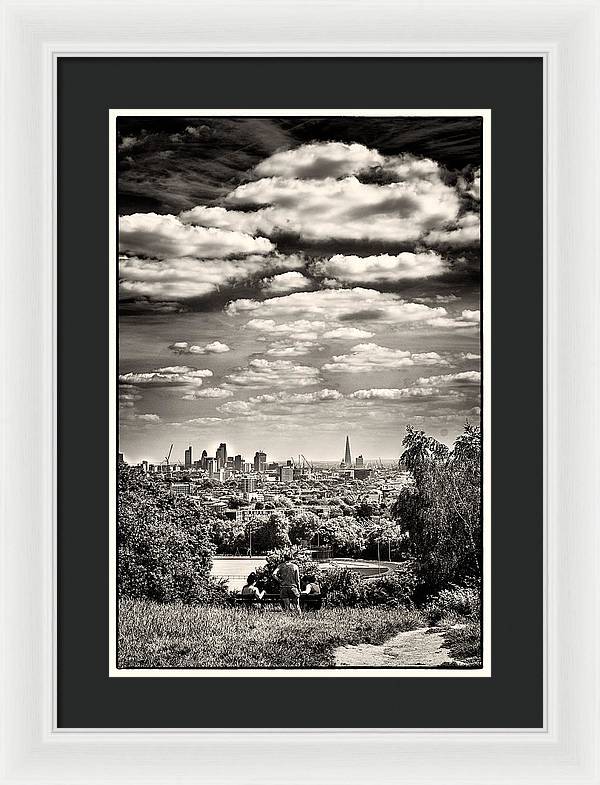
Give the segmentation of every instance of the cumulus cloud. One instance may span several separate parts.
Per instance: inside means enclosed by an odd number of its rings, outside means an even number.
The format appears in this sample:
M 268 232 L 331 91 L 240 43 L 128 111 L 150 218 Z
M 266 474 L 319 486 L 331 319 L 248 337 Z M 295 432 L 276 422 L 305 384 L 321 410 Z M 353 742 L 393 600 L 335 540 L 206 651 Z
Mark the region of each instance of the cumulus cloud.
M 258 253 L 263 254 L 268 253 L 275 248 L 268 238 L 252 236 L 239 231 L 228 231 L 211 227 L 194 226 L 182 223 L 175 215 L 161 215 L 154 213 L 138 213 L 124 216 L 119 219 L 119 234 L 120 248 L 124 252 L 156 258 L 177 257 L 190 257 L 221 258 L 233 255 Z
M 295 268 L 302 269 L 307 263 L 297 255 L 272 254 L 268 256 L 252 254 L 241 259 L 201 259 L 189 257 L 156 259 L 143 259 L 136 256 L 121 255 L 119 263 L 120 297 L 136 297 L 132 311 L 179 312 L 184 309 L 179 301 L 212 294 L 224 287 L 246 284 L 257 276 L 272 275 Z
M 146 372 L 130 372 L 119 375 L 119 383 L 129 385 L 139 385 L 159 387 L 194 385 L 202 385 L 202 379 L 213 375 L 212 371 L 207 369 L 198 369 L 187 366 L 169 366 Z
M 158 415 L 150 413 L 145 414 L 134 414 L 134 418 L 139 421 L 151 423 L 157 423 L 161 421 L 161 419 Z
M 374 333 L 366 330 L 352 327 L 340 327 L 323 333 L 322 337 L 326 339 L 345 339 L 349 340 L 373 337 Z
M 436 394 L 435 388 L 413 387 L 407 388 L 375 388 L 358 390 L 350 394 L 350 399 L 361 400 L 379 400 L 384 401 L 401 400 L 409 398 L 429 398 Z
M 291 233 L 309 241 L 338 239 L 360 241 L 415 242 L 433 230 L 445 230 L 459 219 L 462 194 L 475 189 L 474 180 L 455 186 L 448 184 L 440 166 L 433 160 L 408 154 L 385 156 L 363 145 L 338 142 L 318 142 L 272 154 L 255 167 L 252 180 L 233 189 L 223 198 L 228 208 L 199 206 L 181 213 L 179 218 L 182 223 L 274 238 L 281 233 Z M 360 180 L 362 174 L 373 175 L 381 182 Z M 467 241 L 466 233 L 462 232 L 462 243 Z
M 284 410 L 290 411 L 285 407 L 306 406 L 338 402 L 344 399 L 344 395 L 336 390 L 325 388 L 320 390 L 304 393 L 297 393 L 285 391 L 254 396 L 244 401 L 235 401 L 225 403 L 216 408 L 222 413 L 237 416 L 258 416 L 261 409 L 266 409 L 271 411 Z
M 319 369 L 309 366 L 297 365 L 287 360 L 276 360 L 272 361 L 260 358 L 250 360 L 247 366 L 238 368 L 224 378 L 227 386 L 250 388 L 255 388 L 279 386 L 310 386 L 316 384 L 320 379 Z
M 477 328 L 480 320 L 480 310 L 462 310 L 460 316 L 450 316 L 436 317 L 428 323 L 434 327 L 452 329 Z
M 323 142 L 303 145 L 294 149 L 276 153 L 255 166 L 255 174 L 259 177 L 281 176 L 304 179 L 314 179 L 335 178 L 355 174 L 369 168 L 382 165 L 386 159 L 375 150 L 371 150 L 361 144 L 348 144 L 337 142 Z
M 222 418 L 216 417 L 200 417 L 198 418 L 194 418 L 175 425 L 210 425 L 222 422 Z
M 195 389 L 182 396 L 182 400 L 216 399 L 228 398 L 233 396 L 233 391 L 221 388 L 211 387 L 209 388 Z
M 195 344 L 192 344 L 186 341 L 172 343 L 169 347 L 170 350 L 177 354 L 195 354 L 199 355 L 210 354 L 216 354 L 229 352 L 230 348 L 227 344 L 216 341 L 207 344 L 203 346 Z
M 393 282 L 426 278 L 442 274 L 446 268 L 442 259 L 437 253 L 432 251 L 423 253 L 404 252 L 393 256 L 387 254 L 366 257 L 337 255 L 314 264 L 313 271 L 316 275 L 334 278 L 338 281 L 353 283 L 359 283 L 364 282 L 374 284 L 380 282 Z
M 408 180 L 381 185 L 362 182 L 353 176 L 344 179 L 304 180 L 275 177 L 265 178 L 239 186 L 227 195 L 225 201 L 235 209 L 227 218 L 229 229 L 237 231 L 239 225 L 270 237 L 282 232 L 292 232 L 307 240 L 331 239 L 400 242 L 415 242 L 434 228 L 443 227 L 457 220 L 460 204 L 457 191 L 440 180 Z M 246 213 L 239 214 L 238 207 L 256 207 L 251 225 Z
M 266 334 L 280 335 L 292 338 L 297 341 L 316 341 L 320 333 L 329 326 L 324 322 L 320 321 L 304 320 L 297 320 L 290 322 L 278 323 L 273 319 L 251 319 L 246 324 L 247 328 Z
M 270 278 L 263 279 L 262 286 L 267 293 L 272 294 L 285 293 L 295 291 L 299 291 L 313 287 L 313 282 L 308 278 L 299 272 L 291 272 L 282 273 Z
M 209 295 L 219 290 L 221 286 L 234 285 L 267 269 L 263 257 L 253 255 L 245 259 L 233 260 L 212 259 L 204 260 L 192 258 L 144 259 L 137 257 L 121 257 L 119 265 L 120 291 L 122 296 L 174 301 Z
M 475 213 L 466 213 L 459 219 L 443 228 L 432 229 L 422 240 L 429 245 L 439 245 L 453 247 L 460 247 L 464 246 L 477 245 L 480 239 L 480 222 L 479 215 Z
M 479 385 L 481 380 L 481 373 L 478 371 L 466 371 L 463 372 L 419 378 L 415 381 L 415 385 L 424 387 L 439 386 L 443 385 L 459 387 L 460 386 Z
M 377 290 L 357 287 L 349 289 L 334 289 L 295 293 L 262 301 L 250 299 L 241 299 L 230 302 L 226 308 L 227 313 L 234 315 L 247 312 L 253 315 L 253 321 L 257 319 L 293 319 L 299 317 L 312 317 L 331 320 L 346 320 L 403 324 L 426 321 L 446 316 L 448 312 L 442 307 L 432 308 L 424 304 L 405 301 L 394 294 L 381 292 Z
M 271 343 L 266 353 L 268 356 L 291 357 L 307 355 L 318 348 L 316 344 L 312 341 L 297 341 L 293 343 L 288 343 L 284 341 L 278 341 Z
M 385 347 L 372 343 L 354 345 L 348 354 L 333 356 L 332 360 L 322 366 L 322 370 L 341 373 L 364 373 L 388 370 L 393 370 L 416 365 L 449 365 L 437 352 L 418 353 Z

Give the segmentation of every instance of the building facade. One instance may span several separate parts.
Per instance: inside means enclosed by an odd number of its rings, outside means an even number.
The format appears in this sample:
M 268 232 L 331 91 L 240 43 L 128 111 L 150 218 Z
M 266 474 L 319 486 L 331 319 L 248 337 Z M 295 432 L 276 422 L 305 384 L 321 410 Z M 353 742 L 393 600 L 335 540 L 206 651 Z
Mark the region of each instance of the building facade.
M 265 473 L 267 460 L 266 459 L 266 453 L 260 451 L 256 451 L 254 458 L 254 471 L 258 473 Z

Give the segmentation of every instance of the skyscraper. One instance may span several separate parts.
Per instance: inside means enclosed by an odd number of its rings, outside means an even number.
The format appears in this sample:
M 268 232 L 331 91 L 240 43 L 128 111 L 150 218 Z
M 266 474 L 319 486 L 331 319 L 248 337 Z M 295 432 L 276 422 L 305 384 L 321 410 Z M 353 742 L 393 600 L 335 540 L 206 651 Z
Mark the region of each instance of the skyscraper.
M 254 493 L 256 488 L 255 479 L 254 477 L 242 477 L 241 483 L 242 493 Z
M 206 468 L 207 455 L 207 451 L 203 450 L 202 452 L 200 464 L 201 468 L 205 470 Z
M 216 451 L 216 455 L 217 469 L 223 468 L 226 464 L 227 458 L 227 452 L 226 443 L 221 443 Z
M 356 459 L 355 465 L 357 468 L 361 468 L 364 467 L 364 460 L 362 455 L 359 455 Z
M 190 468 L 191 467 L 193 462 L 192 459 L 192 446 L 190 445 L 185 451 L 184 463 L 186 468 Z
M 347 435 L 346 440 L 345 451 L 344 462 L 343 462 L 346 467 L 350 467 L 352 464 L 351 452 L 350 447 L 349 437 Z
M 254 458 L 254 471 L 258 473 L 264 473 L 266 470 L 266 453 L 260 451 L 256 451 Z
M 241 455 L 236 455 L 234 458 L 234 470 L 237 472 L 241 472 L 243 469 L 243 460 Z
M 293 481 L 293 475 L 294 471 L 292 466 L 286 466 L 279 466 L 278 473 L 279 481 L 283 483 L 288 483 Z

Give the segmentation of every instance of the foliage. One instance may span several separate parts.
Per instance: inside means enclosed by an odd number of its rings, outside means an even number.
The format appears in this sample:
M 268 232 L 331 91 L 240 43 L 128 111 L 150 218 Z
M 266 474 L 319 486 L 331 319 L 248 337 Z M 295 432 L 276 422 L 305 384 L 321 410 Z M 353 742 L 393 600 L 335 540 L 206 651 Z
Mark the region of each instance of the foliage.
M 254 530 L 252 539 L 254 552 L 263 553 L 276 549 L 284 548 L 290 545 L 287 520 L 280 514 L 274 513 L 267 520 L 263 522 Z
M 318 516 L 309 511 L 303 511 L 299 512 L 294 512 L 289 519 L 289 537 L 291 542 L 296 544 L 303 540 L 307 540 L 309 543 L 313 541 L 318 530 L 321 522 Z
M 229 606 L 231 598 L 228 588 L 226 579 L 218 578 L 210 576 L 203 587 L 202 593 L 199 596 L 196 604 L 207 606 Z
M 131 467 L 121 466 L 119 470 L 118 515 L 117 543 L 118 547 L 118 591 L 120 597 L 144 598 L 161 602 L 198 602 L 207 591 L 214 547 L 210 539 L 207 525 L 192 501 L 185 497 L 171 495 L 165 485 Z
M 381 577 L 365 580 L 357 572 L 344 568 L 336 568 L 320 572 L 319 577 L 322 588 L 327 591 L 328 603 L 335 606 L 365 607 L 381 605 L 400 607 L 412 607 L 412 596 L 416 582 L 416 576 L 412 563 L 406 563 L 401 570 L 391 572 Z
M 365 643 L 380 644 L 398 632 L 413 629 L 423 624 L 418 612 L 401 608 L 326 608 L 316 613 L 307 613 L 300 617 L 277 611 L 263 613 L 228 607 L 193 607 L 180 604 L 164 605 L 139 601 L 121 600 L 119 610 L 118 667 L 242 668 L 283 667 L 305 668 L 334 666 L 334 649 L 343 645 Z
M 441 591 L 427 603 L 424 610 L 429 621 L 435 624 L 442 620 L 453 621 L 462 617 L 469 617 L 475 620 L 479 620 L 481 616 L 481 601 L 479 584 L 472 583 L 465 586 L 452 585 L 448 588 Z
M 371 504 L 366 502 L 362 502 L 354 507 L 354 513 L 357 518 L 367 519 L 372 517 L 378 512 L 378 508 Z
M 482 662 L 481 633 L 480 622 L 470 622 L 463 627 L 448 629 L 444 634 L 444 644 L 448 649 L 451 656 L 462 663 L 474 667 L 480 667 Z
M 209 533 L 211 540 L 215 545 L 218 553 L 230 554 L 245 553 L 248 546 L 248 541 L 246 529 L 243 523 L 233 520 L 225 518 L 224 519 L 213 517 L 208 519 Z
M 368 536 L 368 526 L 363 522 L 359 522 L 352 516 L 345 515 L 322 520 L 318 528 L 320 546 L 330 546 L 336 556 L 357 557 L 361 555 L 367 542 Z
M 480 429 L 466 422 L 462 433 L 456 440 L 452 450 L 427 435 L 408 426 L 403 442 L 405 449 L 400 460 L 414 475 L 415 485 L 403 488 L 391 511 L 403 531 L 408 535 L 408 549 L 419 565 L 419 575 L 422 591 L 427 594 L 434 593 L 450 583 L 463 584 L 470 578 L 477 579 L 480 574 L 482 546 L 480 506 L 481 502 L 481 440 Z

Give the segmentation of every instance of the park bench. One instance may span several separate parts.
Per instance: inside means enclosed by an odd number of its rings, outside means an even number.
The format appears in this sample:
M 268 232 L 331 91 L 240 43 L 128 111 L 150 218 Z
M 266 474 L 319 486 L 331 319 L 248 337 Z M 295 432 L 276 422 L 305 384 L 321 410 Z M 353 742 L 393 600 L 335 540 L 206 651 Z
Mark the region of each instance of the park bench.
M 245 607 L 249 609 L 253 606 L 257 608 L 271 606 L 280 607 L 281 603 L 280 593 L 266 593 L 260 601 L 253 595 L 242 595 L 240 591 L 230 594 L 233 605 L 237 607 Z M 326 591 L 319 594 L 302 594 L 300 598 L 300 605 L 303 610 L 311 611 L 315 611 L 319 610 L 326 605 L 327 597 Z

